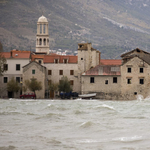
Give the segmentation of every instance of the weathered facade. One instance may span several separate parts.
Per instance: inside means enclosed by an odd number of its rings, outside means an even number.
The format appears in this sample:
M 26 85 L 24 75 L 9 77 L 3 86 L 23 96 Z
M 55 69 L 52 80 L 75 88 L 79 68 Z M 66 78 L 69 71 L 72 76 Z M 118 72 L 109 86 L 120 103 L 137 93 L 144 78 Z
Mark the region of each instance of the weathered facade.
M 135 99 L 137 95 L 142 95 L 145 97 L 149 96 L 150 86 L 150 54 L 146 52 L 139 49 L 136 49 L 132 51 L 123 55 L 122 54 L 123 63 L 121 69 L 121 75 L 122 73 L 121 80 L 121 92 L 124 99 Z
M 46 92 L 47 89 L 48 91 L 48 84 L 46 82 L 47 80 L 46 67 L 45 67 L 34 61 L 32 62 L 31 62 L 23 67 L 23 86 L 25 86 L 25 81 L 27 80 L 31 80 L 31 78 L 35 78 L 37 81 L 41 82 L 42 86 L 42 90 L 38 91 L 36 91 L 36 97 L 42 99 L 40 98 L 45 98 Z M 32 92 L 28 90 L 24 92 L 22 93 L 25 93 Z
M 48 23 L 47 19 L 43 16 L 38 19 L 37 25 L 36 48 L 36 52 L 22 51 L 14 50 L 3 54 L 7 60 L 6 71 L 3 76 L 0 77 L 0 83 L 1 97 L 11 97 L 11 93 L 7 92 L 7 84 L 13 76 L 20 85 L 21 86 L 25 86 L 25 80 L 29 80 L 33 77 L 42 83 L 42 90 L 37 92 L 36 91 L 37 98 L 48 98 L 49 92 L 48 88 L 48 84 L 52 83 L 59 83 L 63 76 L 67 76 L 74 91 L 82 94 L 93 93 L 97 92 L 97 98 L 104 99 L 112 99 L 119 100 L 136 99 L 137 95 L 142 95 L 145 97 L 149 96 L 150 86 L 150 53 L 144 51 L 139 49 L 138 48 L 122 55 L 121 54 L 122 59 L 118 60 L 105 60 L 101 59 L 101 53 L 92 47 L 92 43 L 78 43 L 78 56 L 65 56 L 49 53 L 49 44 Z M 15 97 L 19 97 L 22 90 L 16 94 Z
M 3 76 L 0 76 L 0 97 L 5 97 L 3 98 L 7 97 L 5 98 L 9 97 L 12 97 L 12 92 L 8 92 L 7 89 L 7 84 L 13 77 L 16 81 L 21 87 L 22 81 L 22 71 L 23 71 L 22 67 L 30 62 L 30 51 L 25 51 L 13 50 L 9 52 L 3 52 L 2 55 L 6 58 L 7 62 L 7 64 L 3 67 L 5 68 L 5 72 Z M 14 93 L 14 97 L 19 97 L 19 96 L 21 93 L 21 91 L 16 92 L 18 93 Z

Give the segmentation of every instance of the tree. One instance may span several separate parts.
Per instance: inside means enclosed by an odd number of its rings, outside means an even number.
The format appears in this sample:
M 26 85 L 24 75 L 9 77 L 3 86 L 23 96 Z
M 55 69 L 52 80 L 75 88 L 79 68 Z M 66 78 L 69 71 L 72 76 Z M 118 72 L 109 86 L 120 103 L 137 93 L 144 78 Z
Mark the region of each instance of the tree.
M 58 83 L 53 83 L 52 81 L 49 85 L 48 89 L 50 90 L 50 98 L 54 98 L 54 92 L 58 90 Z
M 40 81 L 37 81 L 37 79 L 33 77 L 33 78 L 30 79 L 32 80 L 25 80 L 25 84 L 30 91 L 34 92 L 34 94 L 36 94 L 35 91 L 38 91 L 42 89 L 42 85 Z
M 6 70 L 5 67 L 4 67 L 6 63 L 6 59 L 5 58 L 0 51 L 0 75 L 1 77 Z
M 58 90 L 58 84 L 57 83 L 53 83 L 53 82 L 49 84 L 49 89 L 50 91 L 54 91 Z
M 61 80 L 58 86 L 59 92 L 68 92 L 72 91 L 72 86 L 71 88 L 70 82 L 66 76 L 63 76 L 61 79 Z
M 15 91 L 16 93 L 20 90 L 20 86 L 19 86 L 18 82 L 15 81 L 14 77 L 12 78 L 11 79 L 7 84 L 7 90 L 10 92 L 12 92 L 12 99 L 14 96 Z

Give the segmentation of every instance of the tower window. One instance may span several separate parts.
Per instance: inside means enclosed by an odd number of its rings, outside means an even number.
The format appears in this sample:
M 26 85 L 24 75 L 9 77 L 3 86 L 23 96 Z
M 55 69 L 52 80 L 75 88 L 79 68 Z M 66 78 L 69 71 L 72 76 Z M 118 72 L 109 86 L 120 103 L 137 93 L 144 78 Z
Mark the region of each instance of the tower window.
M 43 28 L 43 32 L 45 35 L 46 31 L 46 25 L 44 23 Z
M 40 45 L 42 45 L 42 39 L 40 37 L 39 44 Z
M 46 45 L 46 39 L 44 39 L 44 45 Z
M 42 24 L 40 24 L 40 34 L 42 34 Z

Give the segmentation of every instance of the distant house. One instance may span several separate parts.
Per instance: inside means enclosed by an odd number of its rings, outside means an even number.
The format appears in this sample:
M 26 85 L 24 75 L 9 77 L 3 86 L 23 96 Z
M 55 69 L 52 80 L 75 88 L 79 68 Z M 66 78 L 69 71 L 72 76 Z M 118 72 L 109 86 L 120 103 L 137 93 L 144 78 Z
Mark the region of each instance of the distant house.
M 5 66 L 4 67 L 6 71 L 3 76 L 0 76 L 0 85 L 1 97 L 12 97 L 12 93 L 7 91 L 7 84 L 11 79 L 11 78 L 15 77 L 14 78 L 20 85 L 21 87 L 22 81 L 22 74 L 23 70 L 22 67 L 30 62 L 30 53 L 31 55 L 30 51 L 11 50 L 10 52 L 3 52 L 2 55 L 6 58 L 7 62 Z M 20 95 L 22 91 L 18 91 L 18 93 L 15 93 L 14 97 L 19 97 L 19 95 Z

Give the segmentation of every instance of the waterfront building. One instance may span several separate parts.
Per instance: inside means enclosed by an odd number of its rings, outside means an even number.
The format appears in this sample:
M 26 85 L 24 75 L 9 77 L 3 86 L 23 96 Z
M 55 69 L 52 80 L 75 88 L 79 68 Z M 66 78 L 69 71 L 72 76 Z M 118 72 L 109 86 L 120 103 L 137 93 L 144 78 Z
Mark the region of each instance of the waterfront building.
M 36 92 L 37 98 L 51 98 L 55 97 L 56 93 L 51 94 L 47 86 L 52 83 L 59 83 L 62 77 L 66 75 L 69 80 L 73 90 L 73 92 L 77 92 L 81 94 L 93 93 L 97 93 L 97 98 L 102 99 L 114 99 L 118 100 L 129 99 L 129 100 L 134 99 L 139 95 L 143 95 L 145 97 L 149 96 L 150 86 L 150 53 L 144 51 L 137 48 L 138 49 L 133 50 L 122 55 L 121 56 L 122 59 L 116 60 L 112 59 L 112 60 L 101 59 L 101 53 L 97 50 L 93 48 L 91 43 L 79 43 L 77 49 L 78 51 L 77 56 L 69 55 L 60 55 L 52 53 L 49 53 L 49 43 L 48 22 L 46 17 L 42 16 L 38 19 L 37 25 L 36 46 L 35 52 L 15 50 L 8 52 L 3 52 L 3 54 L 7 60 L 7 64 L 4 66 L 6 70 L 3 76 L 0 77 L 0 88 L 2 97 L 11 97 L 12 93 L 8 92 L 6 88 L 8 81 L 10 81 L 13 76 L 22 88 L 25 84 L 25 80 L 29 80 L 33 77 L 42 83 L 42 90 Z M 21 93 L 25 93 L 25 91 L 21 90 L 14 97 L 18 98 Z

